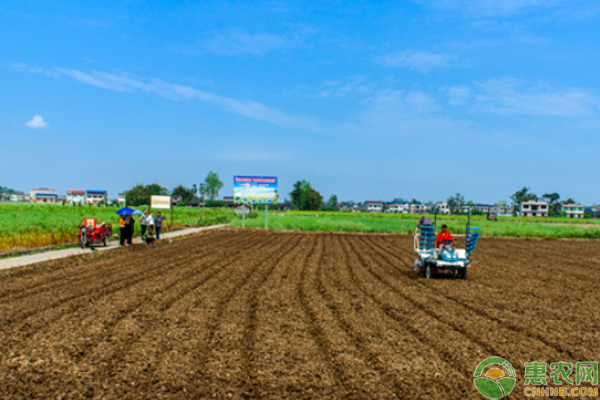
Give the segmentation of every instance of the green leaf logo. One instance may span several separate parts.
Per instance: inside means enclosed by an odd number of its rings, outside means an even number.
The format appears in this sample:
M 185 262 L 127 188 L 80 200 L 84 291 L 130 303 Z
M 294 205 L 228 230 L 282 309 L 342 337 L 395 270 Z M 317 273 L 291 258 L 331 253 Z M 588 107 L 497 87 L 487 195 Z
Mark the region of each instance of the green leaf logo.
M 474 373 L 474 383 L 478 391 L 485 397 L 493 400 L 502 398 L 511 393 L 516 383 L 516 375 L 514 369 L 510 363 L 502 358 L 498 357 L 490 357 L 479 364 Z

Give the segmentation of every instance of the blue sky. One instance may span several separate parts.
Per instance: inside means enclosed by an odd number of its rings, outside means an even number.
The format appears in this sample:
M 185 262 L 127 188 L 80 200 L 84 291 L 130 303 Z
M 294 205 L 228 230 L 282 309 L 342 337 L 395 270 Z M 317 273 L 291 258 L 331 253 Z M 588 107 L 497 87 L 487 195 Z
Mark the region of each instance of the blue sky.
M 226 185 L 221 195 L 231 194 L 233 175 L 270 175 L 279 177 L 280 193 L 288 193 L 296 180 L 306 179 L 327 198 L 333 192 L 342 200 L 390 200 L 396 197 L 441 200 L 457 192 L 481 203 L 507 198 L 525 184 L 538 194 L 556 191 L 586 204 L 599 202 L 597 155 L 600 142 L 600 54 L 598 50 L 600 3 L 580 0 L 425 0 L 382 2 L 317 1 L 309 2 L 108 1 L 100 2 L 7 0 L 0 7 L 0 185 L 26 190 L 44 185 L 58 189 L 107 189 L 112 197 L 137 183 L 159 183 L 169 188 L 201 182 L 210 170 L 218 172 Z

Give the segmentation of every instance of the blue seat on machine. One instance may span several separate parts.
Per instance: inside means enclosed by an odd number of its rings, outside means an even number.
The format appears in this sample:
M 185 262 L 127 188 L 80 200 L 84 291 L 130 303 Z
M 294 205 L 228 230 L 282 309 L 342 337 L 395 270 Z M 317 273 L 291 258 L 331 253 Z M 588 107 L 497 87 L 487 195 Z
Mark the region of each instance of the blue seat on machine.
M 473 251 L 480 236 L 480 228 L 476 227 L 472 227 L 468 226 L 466 232 L 466 250 L 467 254 L 471 254 Z
M 435 226 L 423 225 L 425 226 L 421 226 L 420 249 L 425 250 L 435 250 Z

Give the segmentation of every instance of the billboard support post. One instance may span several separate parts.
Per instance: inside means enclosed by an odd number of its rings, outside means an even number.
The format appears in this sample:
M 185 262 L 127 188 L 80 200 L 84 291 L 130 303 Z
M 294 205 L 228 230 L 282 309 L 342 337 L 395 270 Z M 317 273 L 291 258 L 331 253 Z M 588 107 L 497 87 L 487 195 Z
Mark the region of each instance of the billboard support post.
M 245 228 L 245 212 L 246 206 L 244 205 L 246 204 L 242 205 L 242 227 Z
M 267 203 L 265 206 L 265 229 L 268 229 L 268 210 L 269 208 Z
M 205 214 L 205 191 L 206 185 L 205 183 L 201 183 L 200 185 L 202 194 L 202 219 L 204 222 Z

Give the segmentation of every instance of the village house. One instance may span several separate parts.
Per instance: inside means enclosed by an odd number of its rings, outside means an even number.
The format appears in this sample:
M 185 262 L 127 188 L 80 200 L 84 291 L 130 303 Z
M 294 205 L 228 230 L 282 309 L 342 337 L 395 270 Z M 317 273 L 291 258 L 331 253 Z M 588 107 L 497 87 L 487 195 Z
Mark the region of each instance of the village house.
M 600 219 L 600 207 L 585 207 L 585 213 L 589 214 L 591 218 Z
M 365 201 L 363 205 L 363 207 L 365 212 L 378 213 L 382 213 L 383 211 L 383 202 L 381 201 Z
M 39 188 L 35 189 L 30 189 L 30 201 L 33 203 L 57 203 L 58 195 L 56 190 L 48 188 Z
M 520 216 L 525 217 L 548 217 L 549 208 L 547 202 L 533 201 L 530 201 L 521 203 L 520 210 Z
M 67 191 L 66 202 L 69 204 L 84 204 L 85 202 L 85 191 L 83 190 L 69 190 Z
M 384 212 L 389 213 L 408 213 L 409 203 L 405 201 L 394 200 L 386 205 L 385 210 Z
M 103 190 L 87 190 L 85 193 L 85 203 L 88 204 L 97 204 L 104 203 L 108 202 L 108 195 L 107 191 Z
M 558 206 L 558 212 L 561 213 L 566 213 L 566 217 L 569 218 L 584 218 L 584 206 L 580 204 L 562 204 Z
M 419 202 L 415 202 L 417 203 L 410 203 L 409 206 L 408 212 L 414 214 L 421 214 L 425 213 L 427 209 L 426 205 L 423 204 Z
M 447 202 L 440 202 L 442 203 L 438 203 L 435 205 L 438 214 L 449 215 L 451 214 L 451 211 L 449 206 Z

